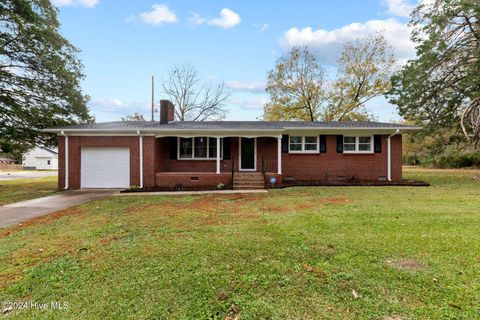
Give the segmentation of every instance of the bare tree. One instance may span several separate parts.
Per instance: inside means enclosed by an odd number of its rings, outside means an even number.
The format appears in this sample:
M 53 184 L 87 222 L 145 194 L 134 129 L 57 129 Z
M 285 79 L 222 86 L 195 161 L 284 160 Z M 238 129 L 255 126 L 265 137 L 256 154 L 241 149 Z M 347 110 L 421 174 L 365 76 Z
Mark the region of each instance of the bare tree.
M 220 120 L 224 118 L 226 113 L 225 104 L 229 96 L 224 87 L 224 83 L 207 83 L 203 82 L 201 77 L 195 66 L 186 63 L 181 65 L 176 65 L 169 71 L 167 79 L 163 83 L 163 89 L 169 98 L 175 104 L 175 118 L 179 121 L 193 121 Z
M 131 115 L 127 115 L 126 117 L 121 117 L 122 121 L 146 121 L 143 115 L 136 112 L 135 113 Z

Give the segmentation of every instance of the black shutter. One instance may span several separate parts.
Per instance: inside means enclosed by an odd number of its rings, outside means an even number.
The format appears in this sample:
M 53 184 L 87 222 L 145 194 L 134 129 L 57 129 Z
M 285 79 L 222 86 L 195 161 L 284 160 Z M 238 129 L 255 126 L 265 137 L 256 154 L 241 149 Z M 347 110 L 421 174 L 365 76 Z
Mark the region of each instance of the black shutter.
M 326 153 L 327 151 L 326 139 L 326 135 L 320 135 L 319 138 L 320 142 L 320 146 L 319 147 L 320 153 Z
M 282 135 L 282 148 L 281 146 L 282 150 L 282 153 L 288 153 L 289 149 L 289 136 L 287 135 Z
M 338 135 L 336 136 L 337 148 L 337 153 L 343 153 L 343 135 Z
M 177 158 L 177 137 L 171 137 L 168 139 L 169 145 L 170 159 L 172 160 L 176 160 Z
M 377 153 L 381 153 L 381 135 L 374 135 L 374 152 Z
M 225 138 L 223 138 L 223 159 L 226 160 L 230 160 L 231 158 L 231 138 L 227 137 Z

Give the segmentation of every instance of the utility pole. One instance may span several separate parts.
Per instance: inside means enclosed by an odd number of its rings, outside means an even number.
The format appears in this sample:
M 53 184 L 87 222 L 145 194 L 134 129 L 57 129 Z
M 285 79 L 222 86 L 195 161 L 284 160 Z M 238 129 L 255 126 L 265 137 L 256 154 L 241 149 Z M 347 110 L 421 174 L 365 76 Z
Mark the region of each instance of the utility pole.
M 155 108 L 154 103 L 155 99 L 154 94 L 154 76 L 152 76 L 152 96 L 151 105 L 152 103 L 151 108 L 151 120 L 154 121 L 154 116 Z

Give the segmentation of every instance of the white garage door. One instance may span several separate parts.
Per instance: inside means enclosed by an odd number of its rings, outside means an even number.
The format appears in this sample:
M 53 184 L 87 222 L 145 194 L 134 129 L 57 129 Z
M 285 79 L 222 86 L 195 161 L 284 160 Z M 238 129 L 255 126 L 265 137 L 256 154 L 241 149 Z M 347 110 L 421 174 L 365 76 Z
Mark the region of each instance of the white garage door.
M 81 188 L 127 188 L 130 184 L 130 152 L 129 148 L 81 148 Z

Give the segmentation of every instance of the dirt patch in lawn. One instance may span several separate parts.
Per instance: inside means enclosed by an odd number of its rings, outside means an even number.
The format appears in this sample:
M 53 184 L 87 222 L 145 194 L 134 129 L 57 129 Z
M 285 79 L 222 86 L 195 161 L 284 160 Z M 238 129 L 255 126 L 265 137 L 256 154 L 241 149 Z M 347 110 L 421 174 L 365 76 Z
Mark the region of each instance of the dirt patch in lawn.
M 413 259 L 399 259 L 397 260 L 387 260 L 387 264 L 391 267 L 398 270 L 405 271 L 415 271 L 425 269 L 426 265 L 422 263 Z

